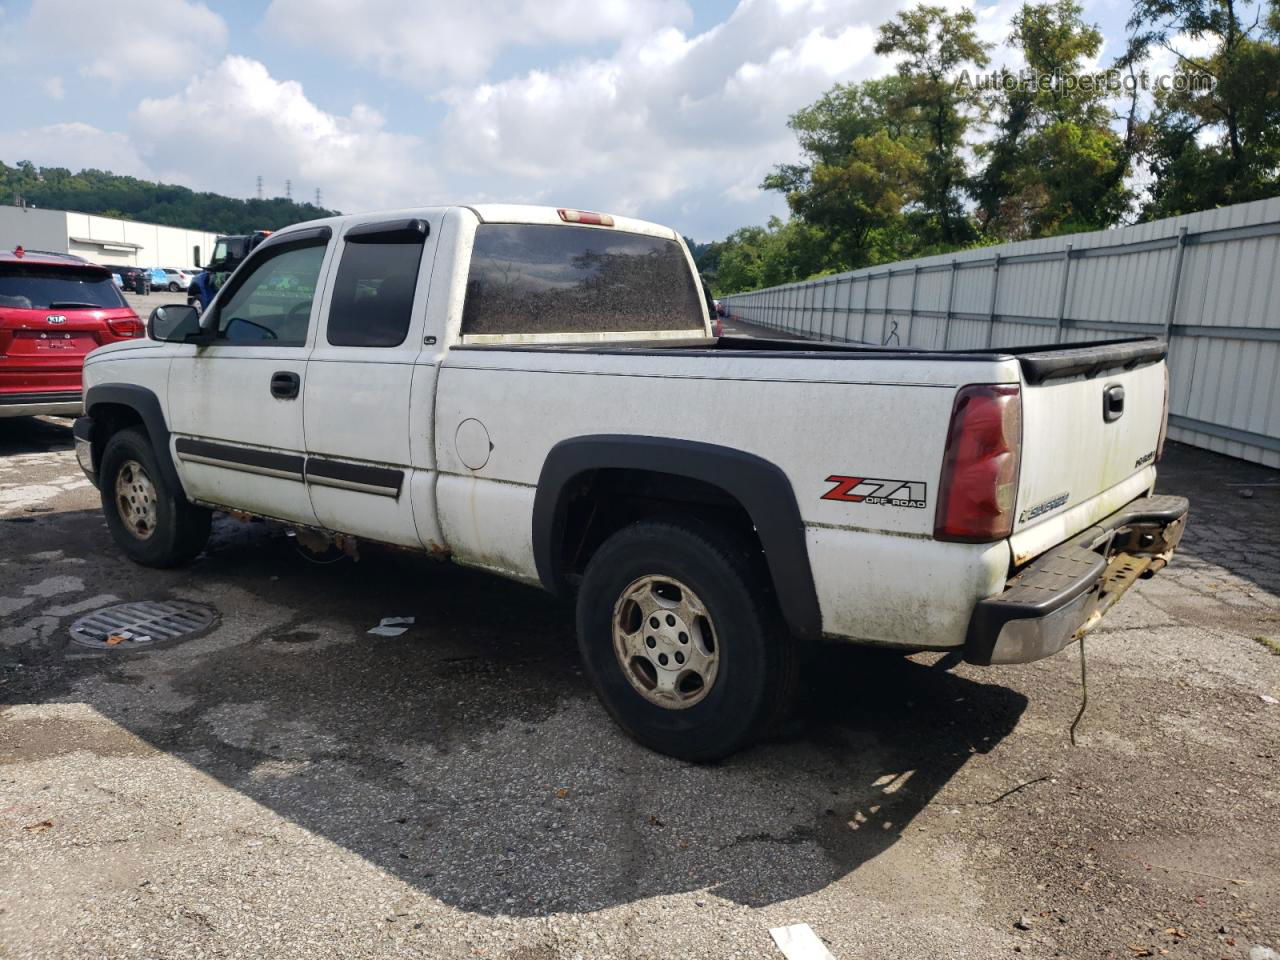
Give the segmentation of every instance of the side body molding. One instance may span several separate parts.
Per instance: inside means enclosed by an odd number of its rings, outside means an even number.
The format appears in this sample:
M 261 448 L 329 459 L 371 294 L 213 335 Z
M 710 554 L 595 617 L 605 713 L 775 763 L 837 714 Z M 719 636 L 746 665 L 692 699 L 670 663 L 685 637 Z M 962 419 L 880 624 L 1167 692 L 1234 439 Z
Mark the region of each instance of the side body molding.
M 818 638 L 821 631 L 821 615 L 806 546 L 805 529 L 791 484 L 780 468 L 763 458 L 722 446 L 679 439 L 621 435 L 595 435 L 567 439 L 556 444 L 550 451 L 540 473 L 532 516 L 532 545 L 537 572 L 545 589 L 561 596 L 567 585 L 559 548 L 566 522 L 571 481 L 582 473 L 599 469 L 628 469 L 669 474 L 698 480 L 723 489 L 744 507 L 759 535 L 783 615 L 792 632 L 803 638 Z
M 148 432 L 159 466 L 171 488 L 185 493 L 172 458 L 169 445 L 170 435 L 159 399 L 154 392 L 147 388 L 132 384 L 108 384 L 94 385 L 86 391 L 84 399 L 85 416 L 93 418 L 95 406 L 107 404 L 118 405 L 133 409 L 141 418 Z

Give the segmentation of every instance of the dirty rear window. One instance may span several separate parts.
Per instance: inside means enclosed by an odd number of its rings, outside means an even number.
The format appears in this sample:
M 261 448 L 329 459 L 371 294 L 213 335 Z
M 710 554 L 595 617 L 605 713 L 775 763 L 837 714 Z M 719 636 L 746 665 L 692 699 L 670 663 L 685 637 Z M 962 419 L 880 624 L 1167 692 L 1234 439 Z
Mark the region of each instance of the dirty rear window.
M 690 330 L 702 328 L 701 295 L 680 245 L 672 240 L 583 226 L 528 224 L 481 224 L 477 230 L 467 286 L 461 333 L 471 335 L 518 335 Z

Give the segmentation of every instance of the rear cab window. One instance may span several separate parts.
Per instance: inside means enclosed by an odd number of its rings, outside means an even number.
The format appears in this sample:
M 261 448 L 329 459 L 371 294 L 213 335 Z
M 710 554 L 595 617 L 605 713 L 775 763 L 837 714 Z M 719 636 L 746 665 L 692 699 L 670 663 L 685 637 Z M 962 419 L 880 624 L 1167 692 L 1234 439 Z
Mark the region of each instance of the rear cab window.
M 466 291 L 461 330 L 464 343 L 532 342 L 613 339 L 642 339 L 641 335 L 703 337 L 702 295 L 681 245 L 675 240 L 599 227 L 573 225 L 484 223 L 477 227 Z
M 348 231 L 331 297 L 326 339 L 330 345 L 381 348 L 397 347 L 404 343 L 410 326 L 414 296 L 425 242 L 429 231 L 425 220 L 414 220 L 363 225 Z
M 86 266 L 0 263 L 0 308 L 45 310 L 50 309 L 116 309 L 128 306 L 109 273 L 101 268 Z

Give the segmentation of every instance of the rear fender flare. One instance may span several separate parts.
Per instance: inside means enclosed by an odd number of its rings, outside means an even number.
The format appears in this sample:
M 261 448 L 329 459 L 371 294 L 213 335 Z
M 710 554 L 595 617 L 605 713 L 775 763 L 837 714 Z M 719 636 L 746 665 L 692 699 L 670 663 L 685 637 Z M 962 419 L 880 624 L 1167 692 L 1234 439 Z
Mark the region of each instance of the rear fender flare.
M 536 568 L 543 586 L 554 595 L 564 595 L 568 585 L 559 550 L 566 523 L 571 483 L 576 476 L 596 469 L 631 469 L 693 478 L 720 488 L 741 503 L 757 530 L 784 619 L 795 636 L 811 640 L 821 634 L 821 615 L 808 554 L 803 520 L 789 479 L 778 466 L 758 456 L 718 445 L 671 438 L 619 435 L 594 435 L 568 439 L 556 444 L 548 454 L 539 477 L 532 517 L 532 543 Z

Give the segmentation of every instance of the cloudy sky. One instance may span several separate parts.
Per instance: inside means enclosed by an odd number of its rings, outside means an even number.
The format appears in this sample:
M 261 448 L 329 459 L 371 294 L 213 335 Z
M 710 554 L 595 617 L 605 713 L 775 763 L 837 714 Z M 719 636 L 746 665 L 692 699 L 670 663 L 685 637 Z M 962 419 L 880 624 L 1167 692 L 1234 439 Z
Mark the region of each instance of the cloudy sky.
M 796 155 L 785 118 L 838 81 L 855 81 L 890 71 L 893 65 L 872 53 L 875 27 L 907 3 L 896 0 L 266 0 L 260 3 L 203 3 L 196 0 L 0 0 L 0 78 L 8 94 L 0 123 L 0 159 L 79 168 L 90 166 L 237 196 L 252 196 L 260 174 L 267 195 L 283 195 L 285 178 L 292 179 L 294 198 L 311 199 L 319 187 L 326 205 L 348 212 L 410 204 L 506 200 L 595 208 L 669 223 L 698 240 L 710 240 L 786 209 L 780 197 L 757 189 L 769 167 Z M 949 7 L 973 6 L 985 38 L 1003 43 L 1017 0 L 944 0 Z M 1107 36 L 1106 61 L 1121 48 L 1128 3 L 1086 0 L 1086 14 Z

